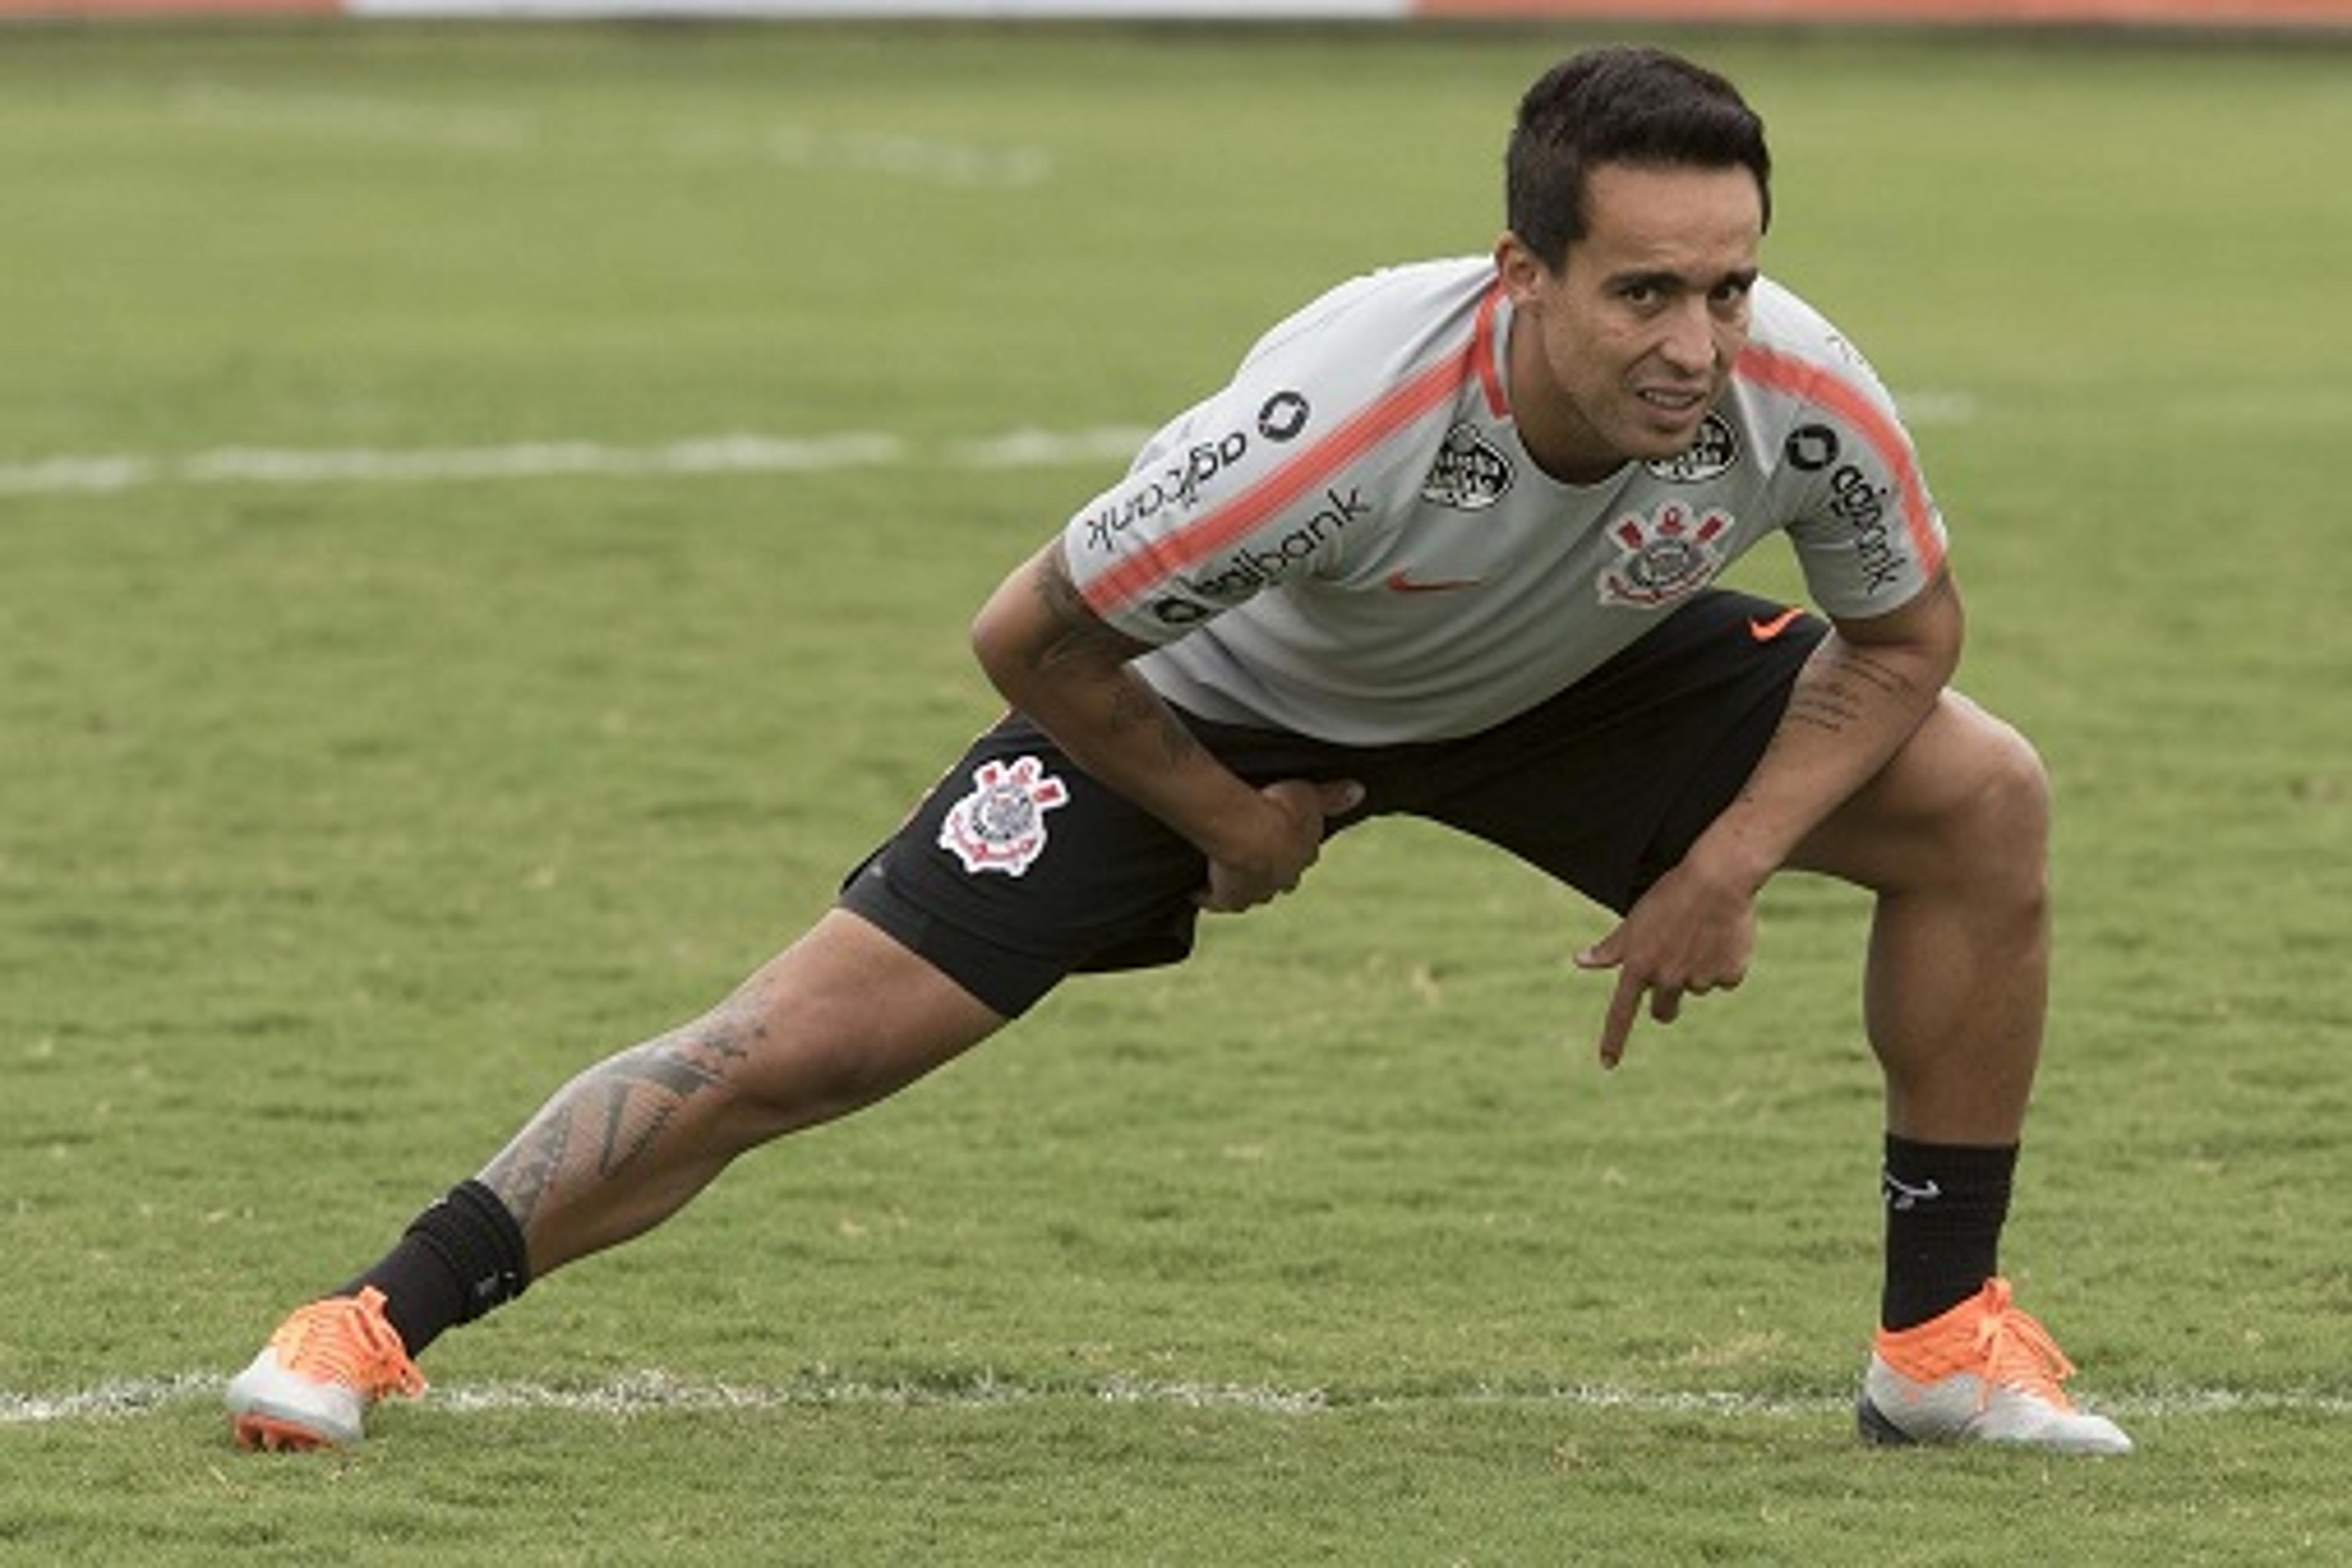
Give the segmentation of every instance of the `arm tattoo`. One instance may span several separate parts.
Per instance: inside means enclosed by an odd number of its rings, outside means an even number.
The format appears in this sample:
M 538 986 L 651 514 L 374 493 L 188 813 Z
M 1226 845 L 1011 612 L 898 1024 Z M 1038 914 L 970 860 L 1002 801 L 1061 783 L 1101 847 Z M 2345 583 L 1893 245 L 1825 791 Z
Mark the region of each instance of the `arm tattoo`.
M 1123 660 L 1140 649 L 1140 646 L 1112 629 L 1093 612 L 1069 577 L 1057 552 L 1048 552 L 1040 562 L 1033 579 L 1033 589 L 1055 627 L 1055 636 L 1034 660 L 1038 668 L 1048 668 L 1087 654 L 1108 654 Z
M 1146 726 L 1154 731 L 1160 744 L 1162 762 L 1171 767 L 1179 765 L 1202 749 L 1195 736 L 1142 681 L 1122 670 L 1112 696 L 1110 717 L 1114 728 L 1124 730 Z
M 1201 750 L 1195 737 L 1146 684 L 1124 668 L 1127 661 L 1149 647 L 1105 624 L 1085 602 L 1056 551 L 1045 552 L 1033 578 L 1033 588 L 1056 628 L 1056 635 L 1034 661 L 1037 668 L 1049 668 L 1088 657 L 1105 659 L 1110 687 L 1107 717 L 1115 730 L 1149 729 L 1158 741 L 1163 763 L 1171 766 L 1181 764 Z
M 1913 683 L 1903 672 L 1864 651 L 1847 646 L 1829 653 L 1820 669 L 1799 681 L 1792 689 L 1787 715 L 1789 720 L 1834 734 L 1843 732 L 1860 715 L 1872 698 L 1900 698 L 1910 692 Z
M 484 1170 L 481 1178 L 525 1226 L 552 1192 L 589 1182 L 622 1178 L 655 1144 L 677 1110 L 694 1096 L 724 1081 L 730 1064 L 748 1056 L 752 1047 L 742 1025 L 722 1015 L 617 1054 L 576 1077 L 552 1098 L 518 1137 Z M 754 1039 L 761 1031 L 753 1024 L 748 1030 Z

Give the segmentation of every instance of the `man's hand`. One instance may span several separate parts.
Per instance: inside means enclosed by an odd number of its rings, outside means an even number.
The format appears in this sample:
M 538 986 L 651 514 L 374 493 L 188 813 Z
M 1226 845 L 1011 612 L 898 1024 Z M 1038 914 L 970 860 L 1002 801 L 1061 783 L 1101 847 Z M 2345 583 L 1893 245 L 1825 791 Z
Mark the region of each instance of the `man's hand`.
M 1738 985 L 1752 956 L 1756 927 L 1754 900 L 1761 887 L 1853 793 L 1880 771 L 1931 712 L 1958 658 L 1965 624 L 1958 598 L 1948 573 L 1907 604 L 1876 618 L 1840 618 L 1795 679 L 1785 711 L 1766 752 L 1737 797 L 1696 839 L 1677 868 L 1651 887 L 1610 935 L 1576 956 L 1580 968 L 1620 972 L 1598 1048 L 1604 1068 L 1620 1062 L 1646 994 L 1653 1018 L 1666 1024 L 1677 1017 L 1684 996 Z
M 1687 861 L 1654 883 L 1610 934 L 1574 956 L 1578 967 L 1590 971 L 1617 970 L 1619 977 L 1598 1044 L 1602 1067 L 1612 1069 L 1622 1058 L 1646 994 L 1653 1019 L 1664 1025 L 1675 1020 L 1685 995 L 1737 987 L 1745 977 L 1756 941 L 1755 889 L 1742 881 L 1712 877 Z
M 1265 902 L 1296 888 L 1306 871 L 1318 859 L 1326 820 L 1352 809 L 1363 800 L 1363 786 L 1352 781 L 1317 783 L 1285 779 L 1257 791 L 1266 808 L 1244 824 L 1234 824 L 1244 830 L 1210 855 L 1208 883 L 1194 900 L 1203 910 L 1235 913 Z

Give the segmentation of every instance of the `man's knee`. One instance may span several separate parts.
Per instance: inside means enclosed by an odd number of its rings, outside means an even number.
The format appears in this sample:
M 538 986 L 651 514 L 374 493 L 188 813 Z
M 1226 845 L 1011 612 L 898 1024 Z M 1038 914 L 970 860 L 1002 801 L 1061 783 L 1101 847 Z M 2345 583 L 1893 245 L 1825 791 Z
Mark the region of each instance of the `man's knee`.
M 1839 809 L 1803 848 L 1797 862 L 1882 890 L 1964 884 L 2006 900 L 2039 904 L 2046 899 L 2046 858 L 2052 804 L 2050 776 L 2037 751 L 2022 732 L 1955 693 L 1946 693 L 1937 709 L 1881 773 Z
M 2046 837 L 2051 814 L 2051 786 L 2047 769 L 2033 744 L 2012 725 L 1970 704 L 1964 708 L 1960 742 L 1942 763 L 1958 786 L 1949 809 L 1957 830 L 1969 837 L 1990 836 L 1977 847 L 1996 850 L 2031 847 L 2038 857 Z
M 1953 874 L 1978 895 L 2013 911 L 2036 930 L 2046 926 L 2049 901 L 2048 849 L 2053 793 L 2047 770 L 2032 743 L 2013 726 L 1979 710 L 1981 733 L 1972 749 L 1972 785 L 1953 832 Z
M 731 1088 L 745 1104 L 784 1131 L 853 1110 L 897 1091 L 986 1037 L 1003 1022 L 935 969 L 863 921 L 836 910 L 799 943 L 771 963 L 709 1016 L 740 1055 Z

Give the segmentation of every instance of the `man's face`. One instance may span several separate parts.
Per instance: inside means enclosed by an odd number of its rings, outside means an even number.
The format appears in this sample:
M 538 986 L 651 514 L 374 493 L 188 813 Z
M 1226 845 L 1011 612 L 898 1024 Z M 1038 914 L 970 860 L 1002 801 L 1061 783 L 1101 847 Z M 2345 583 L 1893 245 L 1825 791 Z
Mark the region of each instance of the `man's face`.
M 1588 233 L 1569 247 L 1560 271 L 1553 273 L 1511 235 L 1497 246 L 1498 267 L 1516 310 L 1509 349 L 1509 389 L 1516 420 L 1532 456 L 1555 477 L 1572 483 L 1596 481 L 1627 461 L 1671 458 L 1685 450 L 1727 384 L 1731 367 L 1746 341 L 1763 221 L 1761 192 L 1747 169 L 1607 164 L 1591 170 L 1587 184 Z

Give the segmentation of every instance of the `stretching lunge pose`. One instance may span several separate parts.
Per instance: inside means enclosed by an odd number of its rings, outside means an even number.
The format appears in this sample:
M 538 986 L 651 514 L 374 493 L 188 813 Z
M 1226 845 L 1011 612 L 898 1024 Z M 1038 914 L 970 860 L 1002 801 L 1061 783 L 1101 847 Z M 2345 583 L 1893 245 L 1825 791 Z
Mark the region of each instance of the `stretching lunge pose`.
M 845 885 L 837 907 L 704 1016 L 585 1070 L 341 1291 L 299 1309 L 227 1391 L 234 1430 L 247 1446 L 353 1444 L 373 1400 L 423 1388 L 412 1356 L 553 1269 L 660 1224 L 747 1149 L 884 1098 L 992 1034 L 1072 973 L 1181 961 L 1200 910 L 1243 911 L 1297 887 L 1329 833 L 1407 813 L 1487 839 L 1622 916 L 1577 963 L 1615 975 L 1598 1055 L 1614 1066 L 1643 1010 L 1671 1023 L 1687 997 L 1738 984 L 1751 959 L 1760 886 L 1790 868 L 1846 879 L 1876 895 L 1866 960 L 1866 1027 L 1885 1079 L 1886 1276 L 1859 1409 L 1863 1435 L 1884 1442 L 1991 1440 L 2111 1454 L 2131 1447 L 2115 1424 L 2073 1407 L 2058 1384 L 2073 1369 L 1997 1273 L 1997 1251 L 2045 1016 L 2047 785 L 2036 754 L 2013 731 L 1948 689 L 1963 637 L 1943 524 L 1894 406 L 1864 359 L 1820 314 L 1758 270 L 1770 197 L 1763 127 L 1728 81 L 1668 53 L 1612 47 L 1567 60 L 1526 93 L 1507 152 L 1507 228 L 1491 254 L 1398 268 L 1347 281 L 1268 331 L 1223 389 L 1167 424 L 1128 472 L 1005 579 L 974 623 L 977 658 L 1013 708 Z M 1712 586 L 1731 559 L 1775 532 L 1793 546 L 1819 617 Z

